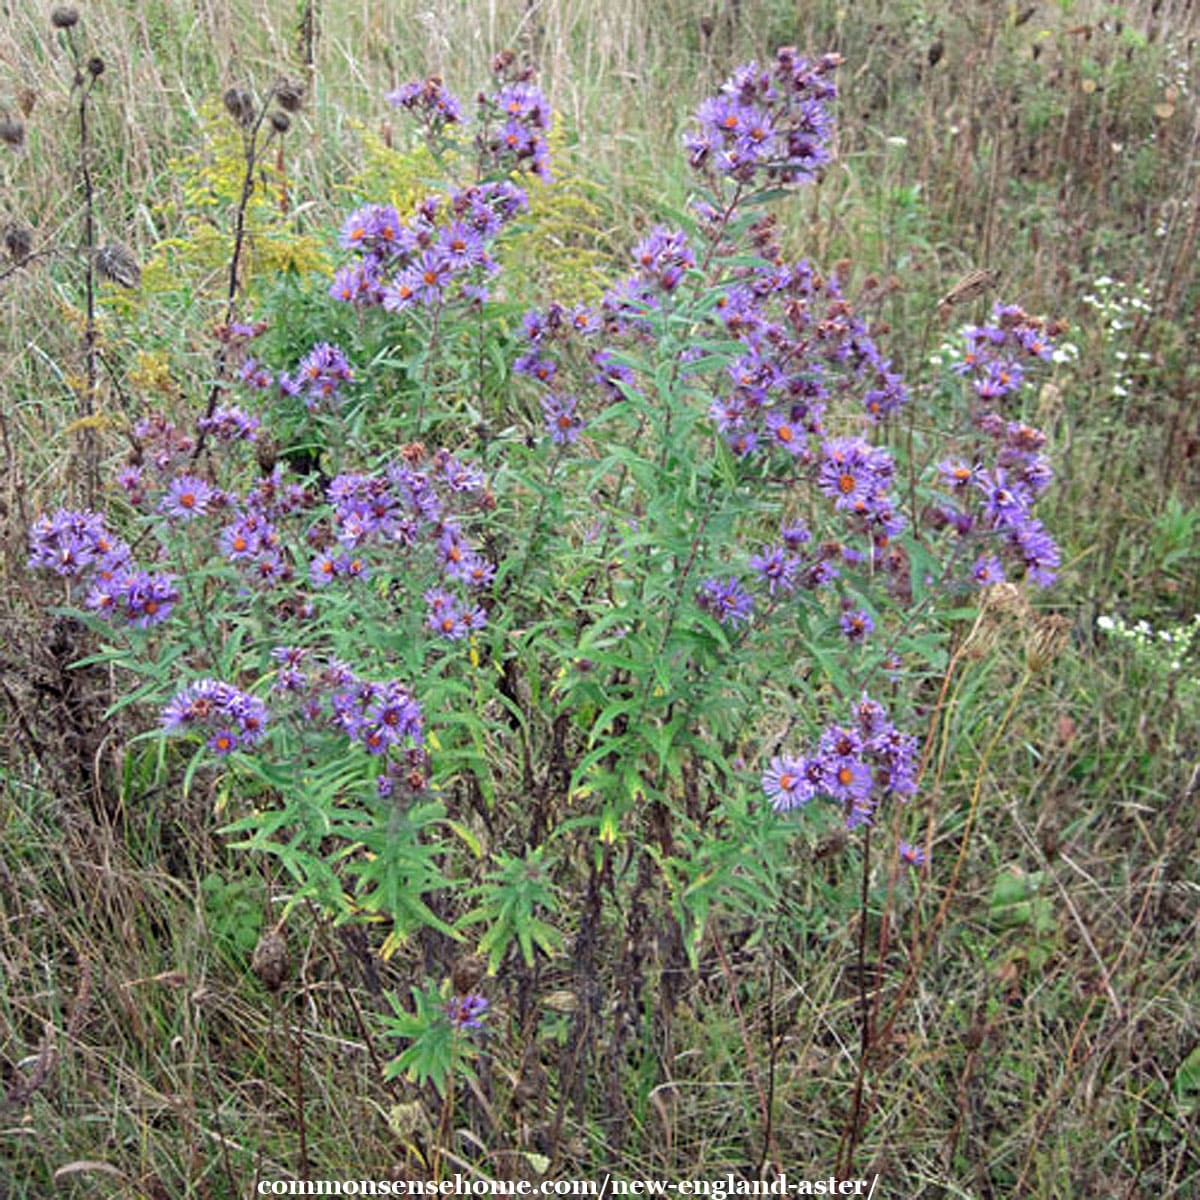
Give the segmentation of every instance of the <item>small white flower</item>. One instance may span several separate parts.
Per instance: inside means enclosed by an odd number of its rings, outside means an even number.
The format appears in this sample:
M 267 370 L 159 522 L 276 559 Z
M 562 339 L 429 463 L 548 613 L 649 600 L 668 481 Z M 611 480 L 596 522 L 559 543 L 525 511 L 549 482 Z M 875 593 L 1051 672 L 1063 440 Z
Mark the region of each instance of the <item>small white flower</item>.
M 1108 632 L 1113 631 L 1116 627 L 1116 623 L 1112 617 L 1106 614 L 1097 618 L 1097 627 L 1104 631 Z

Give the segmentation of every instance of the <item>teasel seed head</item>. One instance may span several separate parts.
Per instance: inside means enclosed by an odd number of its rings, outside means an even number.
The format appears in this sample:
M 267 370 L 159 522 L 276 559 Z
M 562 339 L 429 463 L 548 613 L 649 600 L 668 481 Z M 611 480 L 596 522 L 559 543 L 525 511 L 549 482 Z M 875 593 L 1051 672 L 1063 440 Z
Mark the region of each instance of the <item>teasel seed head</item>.
M 13 263 L 19 266 L 24 264 L 31 257 L 33 237 L 32 232 L 26 225 L 13 222 L 6 225 L 3 232 L 4 245 L 9 257 Z
M 21 120 L 8 116 L 0 117 L 0 141 L 14 148 L 19 148 L 23 145 L 25 137 L 25 126 Z
M 105 279 L 127 289 L 136 289 L 141 284 L 141 268 L 134 254 L 120 242 L 112 241 L 102 246 L 95 252 L 94 263 L 99 274 Z
M 50 16 L 52 27 L 60 29 L 69 29 L 75 26 L 79 20 L 79 12 L 75 7 L 67 5 L 57 5 L 52 10 Z

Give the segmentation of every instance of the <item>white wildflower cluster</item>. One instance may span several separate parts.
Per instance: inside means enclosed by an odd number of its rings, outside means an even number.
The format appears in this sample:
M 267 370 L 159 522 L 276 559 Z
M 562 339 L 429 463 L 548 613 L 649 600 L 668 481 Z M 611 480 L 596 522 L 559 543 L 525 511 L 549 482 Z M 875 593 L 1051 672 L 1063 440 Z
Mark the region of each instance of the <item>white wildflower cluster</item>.
M 1165 56 L 1161 69 L 1156 73 L 1156 81 L 1171 100 L 1177 97 L 1186 98 L 1190 95 L 1190 87 L 1193 77 L 1193 68 L 1189 49 L 1184 38 L 1176 34 L 1168 34 L 1164 42 Z
M 1146 619 L 1130 624 L 1118 616 L 1103 615 L 1096 619 L 1097 628 L 1110 637 L 1130 642 L 1142 653 L 1161 668 L 1177 673 L 1182 670 L 1195 645 L 1200 644 L 1200 614 L 1196 614 L 1190 623 L 1155 630 Z
M 1149 289 L 1146 285 L 1130 287 L 1108 276 L 1101 276 L 1094 281 L 1093 290 L 1082 297 L 1082 302 L 1095 309 L 1103 321 L 1103 336 L 1112 362 L 1111 377 L 1112 382 L 1111 395 L 1119 399 L 1129 396 L 1133 387 L 1130 363 L 1135 362 L 1147 362 L 1151 360 L 1151 355 L 1143 350 L 1132 355 L 1125 347 L 1127 333 L 1132 330 L 1138 320 L 1151 314 L 1152 308 L 1148 301 Z

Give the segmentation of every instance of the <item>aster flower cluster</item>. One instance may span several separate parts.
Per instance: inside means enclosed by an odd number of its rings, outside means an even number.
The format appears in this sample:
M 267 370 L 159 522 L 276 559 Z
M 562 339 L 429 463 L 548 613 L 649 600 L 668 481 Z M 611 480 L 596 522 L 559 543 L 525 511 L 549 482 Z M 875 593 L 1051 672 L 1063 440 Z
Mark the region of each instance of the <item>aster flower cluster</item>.
M 491 502 L 480 471 L 443 448 L 432 456 L 429 470 L 419 470 L 426 451 L 419 443 L 406 448 L 405 457 L 372 474 L 348 473 L 334 477 L 326 490 L 333 514 L 328 526 L 313 530 L 309 539 L 321 547 L 309 566 L 309 580 L 319 588 L 341 578 L 362 578 L 370 573 L 369 555 L 382 552 L 388 561 L 422 543 L 430 548 L 444 584 L 455 584 L 469 592 L 486 588 L 495 577 L 495 566 L 469 544 L 460 516 L 466 504 L 487 507 Z M 457 598 L 445 585 L 427 591 L 428 626 L 442 637 L 454 641 L 486 626 L 486 614 L 480 606 Z
M 522 336 L 526 347 L 513 362 L 513 373 L 529 378 L 544 389 L 540 401 L 547 433 L 554 444 L 567 445 L 576 442 L 586 425 L 576 396 L 562 393 L 556 386 L 560 370 L 558 355 L 570 356 L 573 343 L 587 343 L 600 334 L 605 325 L 600 314 L 592 307 L 580 304 L 570 308 L 554 303 L 544 310 L 528 309 L 522 320 Z M 597 350 L 588 352 L 596 369 L 591 382 L 601 387 L 608 398 L 619 398 L 622 385 L 632 385 L 633 373 L 629 368 L 613 362 L 610 351 Z
M 493 60 L 493 70 L 498 86 L 495 92 L 478 96 L 480 130 L 476 139 L 482 162 L 493 170 L 528 169 L 548 183 L 551 178 L 548 139 L 552 124 L 551 110 L 545 96 L 532 82 L 535 74 L 532 68 L 519 68 L 511 52 L 504 52 Z
M 256 440 L 261 424 L 260 419 L 235 406 L 220 406 L 215 408 L 211 416 L 203 416 L 197 420 L 197 429 L 202 433 L 224 443 Z
M 52 571 L 71 582 L 73 589 L 82 592 L 84 606 L 102 617 L 145 630 L 165 621 L 180 598 L 174 575 L 166 572 L 150 572 L 139 568 L 133 561 L 130 546 L 110 531 L 101 513 L 61 509 L 52 514 L 40 516 L 29 533 L 29 568 Z
M 872 425 L 892 415 L 908 401 L 907 389 L 877 346 L 864 320 L 854 312 L 835 275 L 824 279 L 804 260 L 788 265 L 777 259 L 741 270 L 718 298 L 713 312 L 719 328 L 736 338 L 746 349 L 727 368 L 729 392 L 722 391 L 710 406 L 710 415 L 718 431 L 737 456 L 745 458 L 773 449 L 803 465 L 813 461 L 816 442 L 825 435 L 824 420 L 828 404 L 835 398 L 859 397 L 865 419 Z M 769 222 L 762 235 L 769 237 Z
M 799 589 L 813 592 L 830 587 L 840 578 L 842 566 L 855 566 L 865 561 L 866 555 L 855 547 L 835 540 L 816 542 L 807 526 L 801 521 L 787 521 L 781 526 L 779 540 L 765 546 L 748 560 L 760 586 L 766 587 L 769 599 L 775 601 Z M 864 625 L 862 638 L 873 630 Z
M 354 380 L 354 373 L 344 352 L 338 347 L 325 341 L 313 346 L 300 362 L 294 376 L 284 371 L 279 377 L 278 386 L 283 395 L 302 398 L 310 412 L 323 405 L 335 405 L 344 398 L 343 388 Z
M 358 260 L 338 268 L 328 293 L 336 299 L 362 307 L 381 307 L 395 314 L 416 308 L 434 309 L 459 298 L 478 305 L 488 298 L 484 278 L 498 268 L 487 250 L 505 226 L 529 207 L 525 191 L 505 180 L 426 197 L 406 222 L 391 205 L 370 204 L 357 209 L 346 219 L 341 232 L 341 246 L 358 254 Z
M 411 81 L 385 96 L 385 100 L 393 107 L 403 109 L 416 116 L 422 123 L 428 135 L 439 135 L 446 126 L 462 123 L 463 117 L 462 105 L 458 99 L 444 87 L 443 81 L 436 76 L 431 76 L 423 80 Z
M 243 498 L 232 500 L 228 512 L 229 519 L 218 535 L 217 542 L 223 558 L 235 567 L 246 582 L 266 588 L 289 582 L 296 575 L 292 560 L 284 545 L 279 523 L 293 514 L 302 512 L 309 507 L 310 499 L 300 485 L 285 483 L 278 465 L 269 476 L 260 477 Z
M 263 701 L 226 683 L 208 677 L 191 683 L 174 696 L 162 711 L 162 726 L 170 733 L 199 732 L 206 737 L 206 746 L 221 757 L 240 749 L 251 749 L 261 744 L 265 738 L 269 714 Z
M 756 182 L 790 184 L 810 181 L 830 159 L 828 145 L 833 124 L 826 105 L 838 95 L 832 76 L 842 59 L 831 53 L 814 62 L 799 56 L 793 47 L 780 48 L 770 69 L 752 62 L 739 68 L 714 97 L 704 102 L 695 115 L 697 130 L 684 138 L 691 167 L 710 176 L 727 176 L 744 185 Z
M 763 793 L 777 811 L 784 812 L 804 805 L 814 798 L 824 798 L 843 806 L 847 830 L 871 824 L 879 803 L 891 799 L 906 801 L 916 793 L 917 738 L 900 732 L 890 720 L 885 707 L 863 693 L 847 725 L 831 724 L 822 732 L 816 746 L 807 754 L 785 754 L 774 757 L 762 776 Z
M 305 647 L 279 646 L 272 650 L 272 660 L 278 664 L 273 688 L 281 707 L 290 706 L 304 724 L 336 732 L 361 747 L 381 765 L 375 781 L 378 796 L 392 796 L 398 784 L 412 792 L 422 790 L 427 780 L 427 757 L 424 746 L 422 709 L 408 688 L 398 680 L 379 682 L 362 679 L 344 662 L 335 656 L 320 657 Z
M 1061 560 L 1060 551 L 1040 520 L 1032 515 L 1033 505 L 1053 481 L 1053 471 L 1041 452 L 1047 441 L 1043 432 L 1008 416 L 1030 368 L 1053 358 L 1055 329 L 1014 306 L 997 304 L 990 323 L 963 329 L 966 351 L 953 370 L 970 380 L 975 397 L 974 425 L 981 436 L 973 458 L 948 458 L 939 463 L 940 484 L 948 498 L 928 513 L 931 523 L 951 529 L 961 539 L 970 539 L 982 548 L 972 566 L 973 583 L 983 586 L 1005 580 L 1008 563 L 1043 588 L 1053 583 Z

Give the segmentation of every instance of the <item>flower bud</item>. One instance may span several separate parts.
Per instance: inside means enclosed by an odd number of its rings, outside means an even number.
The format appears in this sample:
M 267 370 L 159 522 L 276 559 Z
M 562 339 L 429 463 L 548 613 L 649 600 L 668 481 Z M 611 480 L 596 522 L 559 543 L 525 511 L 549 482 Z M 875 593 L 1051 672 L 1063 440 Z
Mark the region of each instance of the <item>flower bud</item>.
M 275 111 L 270 114 L 271 125 L 276 132 L 282 134 L 287 132 L 290 127 L 291 122 L 286 112 L 280 111 Z
M 101 57 L 93 55 L 88 61 L 87 68 L 89 73 L 93 79 L 97 78 L 103 74 L 105 70 L 105 63 Z
M 52 10 L 50 16 L 52 27 L 60 29 L 70 29 L 78 23 L 79 13 L 77 9 L 72 6 L 64 5 L 57 5 Z

